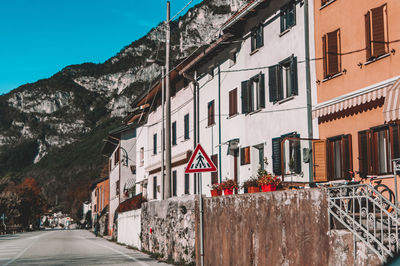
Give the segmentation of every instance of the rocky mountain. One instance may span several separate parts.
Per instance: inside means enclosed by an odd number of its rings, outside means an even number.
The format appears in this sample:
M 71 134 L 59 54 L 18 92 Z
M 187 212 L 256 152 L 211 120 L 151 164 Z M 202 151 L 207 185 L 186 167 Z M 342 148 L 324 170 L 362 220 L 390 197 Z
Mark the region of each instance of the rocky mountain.
M 69 162 L 64 156 L 63 150 L 72 150 L 70 155 L 83 139 L 90 142 L 90 136 L 97 136 L 101 145 L 101 139 L 95 132 L 106 134 L 105 129 L 115 125 L 115 121 L 124 116 L 130 111 L 132 101 L 146 90 L 160 76 L 160 67 L 156 64 L 147 64 L 146 59 L 151 58 L 164 59 L 165 51 L 165 38 L 164 25 L 161 23 L 146 35 L 125 47 L 115 56 L 100 64 L 87 63 L 69 66 L 47 79 L 23 85 L 7 94 L 0 96 L 0 177 L 14 175 L 19 176 L 30 175 L 39 176 L 46 184 L 53 182 L 57 183 L 57 176 L 46 168 L 49 164 L 41 165 L 41 160 L 51 161 L 58 155 L 62 161 Z M 223 22 L 244 4 L 247 0 L 205 0 L 171 23 L 171 48 L 172 64 L 186 57 L 197 48 L 215 39 Z M 85 167 L 92 169 L 94 178 L 104 160 L 100 160 L 100 154 L 94 154 L 88 159 L 89 163 L 83 167 L 76 165 L 76 173 L 88 171 Z M 72 167 L 66 163 L 64 167 Z M 71 163 L 81 164 L 72 160 Z

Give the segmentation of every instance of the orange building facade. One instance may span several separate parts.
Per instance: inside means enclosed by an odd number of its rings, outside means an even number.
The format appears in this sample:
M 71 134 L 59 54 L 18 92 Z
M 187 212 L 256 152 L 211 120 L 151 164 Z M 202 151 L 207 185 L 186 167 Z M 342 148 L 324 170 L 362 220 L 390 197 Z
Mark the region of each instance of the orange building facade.
M 104 208 L 108 206 L 109 205 L 110 195 L 109 191 L 110 187 L 109 183 L 109 179 L 108 177 L 100 179 L 94 182 L 91 187 L 92 193 L 91 197 L 92 207 L 92 218 L 93 224 L 97 220 Z
M 320 141 L 316 141 L 313 146 L 314 174 L 314 181 L 328 181 L 350 179 L 354 172 L 356 177 L 378 176 L 384 178 L 384 182 L 390 185 L 393 181 L 392 159 L 400 158 L 399 112 L 400 62 L 400 15 L 400 1 L 396 0 L 330 0 L 318 0 L 314 1 L 316 74 L 317 84 L 317 105 L 313 107 L 313 118 L 318 120 L 319 133 Z

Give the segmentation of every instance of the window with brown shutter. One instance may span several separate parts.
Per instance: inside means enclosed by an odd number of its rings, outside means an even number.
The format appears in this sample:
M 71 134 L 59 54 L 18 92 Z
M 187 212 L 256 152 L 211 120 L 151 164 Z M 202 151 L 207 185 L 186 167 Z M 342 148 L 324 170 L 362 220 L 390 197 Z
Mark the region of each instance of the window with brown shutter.
M 345 179 L 351 179 L 351 172 L 353 167 L 352 158 L 352 138 L 350 134 L 329 138 L 327 141 L 327 155 L 328 177 L 330 180 Z
M 215 124 L 215 113 L 214 104 L 214 100 L 213 100 L 208 103 L 208 109 L 207 107 L 208 113 L 208 126 L 210 126 L 214 124 Z
M 237 87 L 229 92 L 229 115 L 230 117 L 237 114 Z
M 312 150 L 313 154 L 314 179 L 314 182 L 318 182 L 327 181 L 327 153 L 326 149 L 327 145 L 325 140 L 315 140 L 317 141 L 313 141 L 313 146 Z
M 114 163 L 115 165 L 118 164 L 118 163 L 120 159 L 120 148 L 119 148 L 115 151 L 114 156 Z
M 218 183 L 218 172 L 216 171 L 217 172 L 212 172 L 211 175 L 211 183 L 214 184 Z M 215 166 L 218 166 L 218 154 L 213 154 L 215 155 L 212 155 L 210 159 L 211 159 Z
M 250 148 L 249 146 L 247 147 L 241 148 L 240 151 L 241 161 L 241 165 L 251 164 L 250 163 Z
M 322 37 L 323 47 L 323 58 L 324 74 L 324 78 L 328 78 L 340 72 L 341 71 L 340 42 L 340 31 L 339 29 L 332 32 L 328 33 Z
M 379 7 L 372 9 L 366 13 L 365 18 L 365 23 L 366 45 L 366 60 L 369 61 L 380 56 L 385 54 L 389 52 L 388 40 L 387 31 L 388 33 L 387 24 L 387 6 L 386 4 Z

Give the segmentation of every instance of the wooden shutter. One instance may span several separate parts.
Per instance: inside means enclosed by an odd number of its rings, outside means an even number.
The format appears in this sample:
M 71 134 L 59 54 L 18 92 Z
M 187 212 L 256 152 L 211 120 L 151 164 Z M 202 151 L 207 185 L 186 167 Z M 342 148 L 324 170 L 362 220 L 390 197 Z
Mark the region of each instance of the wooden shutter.
M 260 108 L 265 108 L 265 75 L 261 73 L 260 72 L 259 79 L 259 88 L 260 92 L 259 95 L 260 99 L 259 100 L 260 104 Z
M 336 31 L 328 33 L 327 36 L 327 40 L 328 40 L 327 44 L 328 52 L 328 75 L 333 75 L 339 72 L 339 51 L 338 42 L 339 30 L 336 30 Z
M 314 179 L 314 182 L 318 182 L 327 181 L 327 149 L 326 140 L 315 140 L 317 141 L 313 141 L 313 147 L 312 151 L 313 155 Z
M 233 115 L 237 114 L 237 89 L 235 88 L 229 92 L 229 116 L 233 116 Z
M 366 61 L 369 61 L 371 58 L 371 33 L 370 16 L 370 12 L 368 11 L 366 15 L 365 13 L 365 33 L 366 51 Z
M 325 79 L 328 75 L 327 66 L 327 45 L 326 41 L 327 42 L 326 36 L 325 34 L 322 38 L 322 42 L 323 46 L 322 48 L 323 53 L 322 58 L 323 56 L 323 69 L 324 77 Z
M 399 132 L 400 134 L 399 125 L 400 124 L 392 124 L 390 127 L 390 138 L 392 146 L 392 159 L 395 159 L 400 158 L 400 137 Z
M 250 164 L 250 147 L 246 147 L 244 150 L 244 160 L 245 164 Z
M 157 134 L 154 134 L 153 137 L 153 154 L 157 154 Z
M 273 138 L 272 141 L 272 153 L 273 167 L 273 171 L 275 175 L 281 175 L 281 139 L 280 137 L 278 138 Z
M 292 56 L 291 61 L 291 68 L 290 66 L 291 74 L 292 88 L 291 95 L 298 95 L 298 86 L 297 69 L 297 57 Z
M 185 114 L 184 121 L 184 137 L 185 139 L 189 139 L 189 114 L 187 114 L 186 116 Z
M 173 172 L 172 179 L 173 177 L 172 184 L 173 186 L 172 187 L 173 191 L 172 189 L 172 194 L 173 196 L 177 196 L 177 171 L 173 171 L 172 174 Z
M 208 103 L 208 126 L 213 125 L 215 122 L 214 114 L 215 116 L 214 109 L 214 100 Z
M 351 134 L 347 134 L 349 135 L 344 135 L 342 138 L 342 176 L 346 179 L 351 179 L 350 174 L 353 170 L 352 155 L 352 138 Z
M 372 18 L 372 33 L 373 41 L 372 39 L 373 45 L 373 57 L 377 57 L 386 53 L 385 44 L 385 30 L 384 15 L 383 11 L 385 6 L 380 6 L 382 7 L 375 8 L 371 10 Z
M 245 114 L 249 112 L 248 107 L 249 102 L 248 95 L 248 80 L 244 81 L 242 81 L 241 86 L 241 91 L 242 109 L 242 113 Z
M 212 172 L 211 175 L 211 183 L 214 184 L 218 183 L 218 171 L 214 172 Z M 211 160 L 217 168 L 218 166 L 218 154 L 213 154 L 215 155 L 212 155 L 210 159 L 211 159 Z
M 176 127 L 176 122 L 173 122 L 172 125 L 172 145 L 176 145 L 177 143 Z
M 368 174 L 369 164 L 370 160 L 369 157 L 370 155 L 368 142 L 369 138 L 369 132 L 367 131 L 361 131 L 363 132 L 358 132 L 358 137 L 359 155 L 358 153 L 359 167 L 360 177 L 366 177 Z
M 279 65 L 276 65 L 269 67 L 269 100 L 270 102 L 274 102 L 278 101 L 278 71 Z

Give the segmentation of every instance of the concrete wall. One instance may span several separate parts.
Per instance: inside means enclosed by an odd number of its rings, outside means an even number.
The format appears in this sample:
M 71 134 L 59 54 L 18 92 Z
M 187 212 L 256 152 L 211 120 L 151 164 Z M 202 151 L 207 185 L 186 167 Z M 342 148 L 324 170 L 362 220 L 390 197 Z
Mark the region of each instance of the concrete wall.
M 352 235 L 348 233 L 343 238 L 343 234 L 329 234 L 326 194 L 324 190 L 314 189 L 307 190 L 283 191 L 208 198 L 204 199 L 204 259 L 205 265 L 353 265 L 354 260 L 352 248 L 343 248 L 352 245 Z M 357 255 L 359 265 L 376 264 L 374 259 L 368 256 L 366 248 L 360 246 Z M 199 264 L 199 255 L 196 260 Z M 196 244 L 199 245 L 199 237 Z
M 118 223 L 117 238 L 117 242 L 131 246 L 136 248 L 140 250 L 141 248 L 141 242 L 140 238 L 141 230 L 141 209 L 137 209 L 139 210 L 134 210 L 118 214 Z
M 142 204 L 142 220 L 141 224 L 142 230 L 142 249 L 152 253 L 160 254 L 163 259 L 171 259 L 178 263 L 190 263 L 195 261 L 195 202 L 195 196 L 184 196 L 186 197 L 173 198 L 163 201 L 154 201 Z

